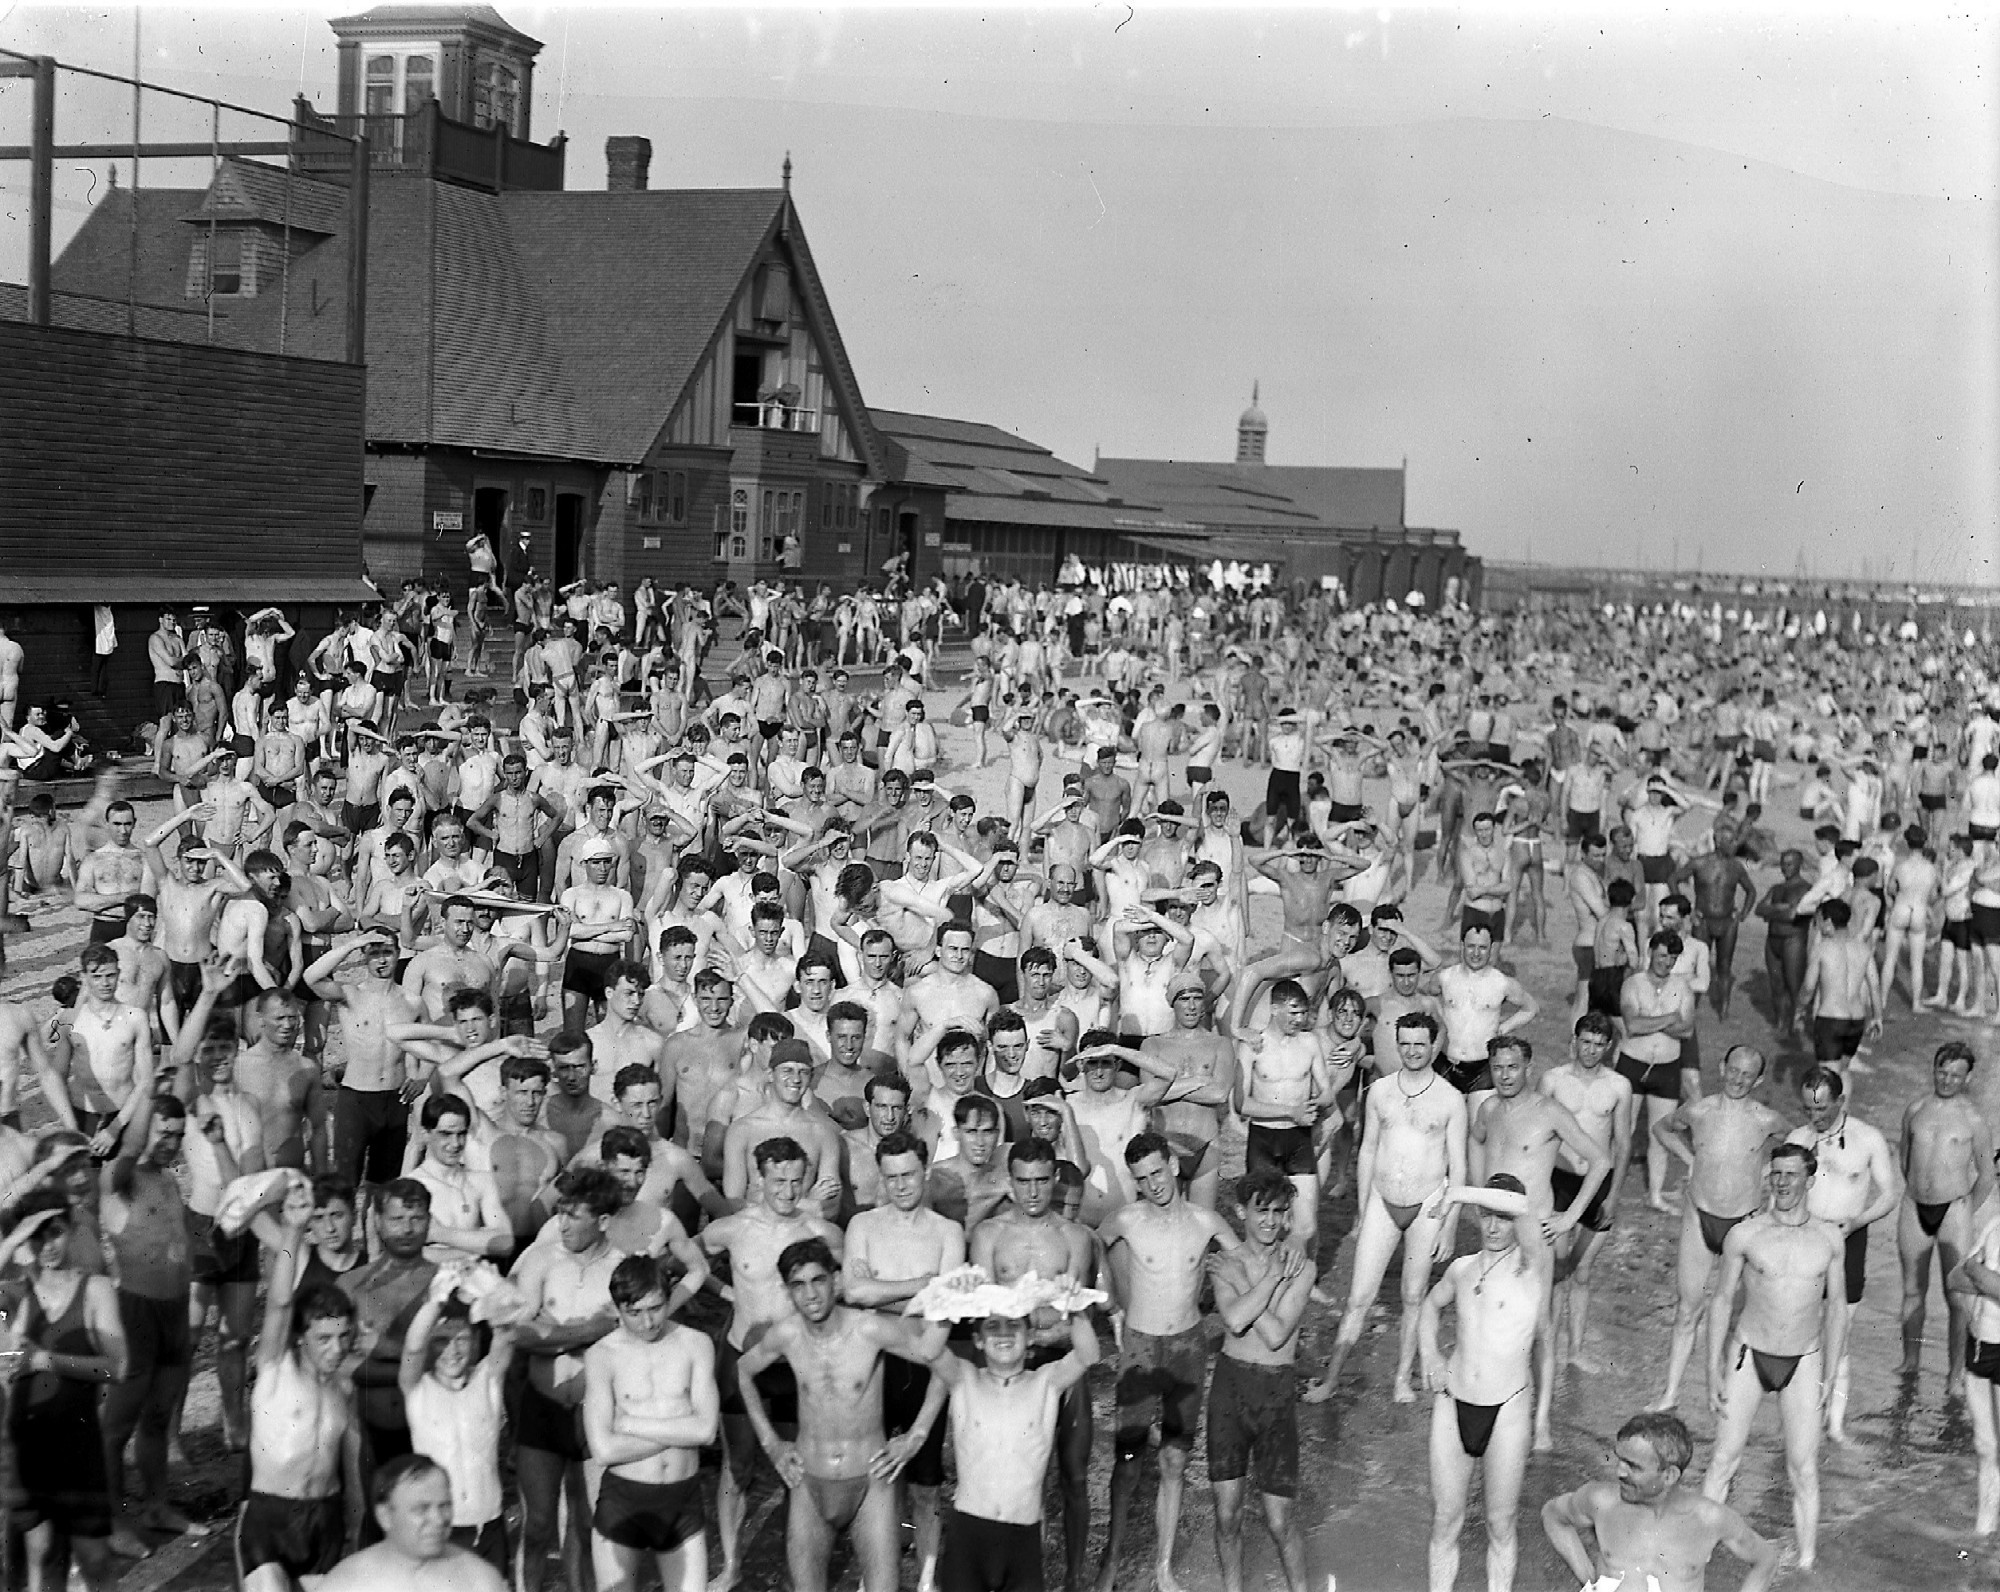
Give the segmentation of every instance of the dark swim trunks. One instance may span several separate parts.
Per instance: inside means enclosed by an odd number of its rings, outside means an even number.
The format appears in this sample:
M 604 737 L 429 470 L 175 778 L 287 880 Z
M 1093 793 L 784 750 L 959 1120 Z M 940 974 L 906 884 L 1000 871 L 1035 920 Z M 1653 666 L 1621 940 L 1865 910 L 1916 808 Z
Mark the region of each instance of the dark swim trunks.
M 1988 1343 L 1968 1334 L 1966 1342 L 1966 1368 L 1969 1374 L 2000 1384 L 2000 1343 Z
M 1461 1094 L 1468 1095 L 1473 1092 L 1491 1091 L 1494 1087 L 1489 1060 L 1484 1058 L 1468 1061 L 1455 1061 L 1440 1057 L 1434 1064 L 1434 1071 Z
M 1719 1216 L 1695 1207 L 1703 1243 L 1712 1255 L 1720 1257 L 1728 1234 L 1734 1227 L 1747 1218 L 1748 1213 L 1730 1217 Z
M 668 1484 L 643 1484 L 613 1472 L 605 1473 L 591 1523 L 605 1540 L 621 1547 L 660 1554 L 673 1552 L 704 1531 L 705 1520 L 699 1476 Z
M 1210 1480 L 1233 1481 L 1253 1476 L 1259 1492 L 1269 1497 L 1293 1498 L 1298 1490 L 1297 1378 L 1295 1365 L 1254 1365 L 1225 1355 L 1216 1360 L 1207 1409 L 1207 1449 Z
M 1804 1355 L 1775 1354 L 1757 1350 L 1741 1343 L 1735 1366 L 1740 1369 L 1747 1354 L 1751 1360 L 1759 1383 L 1767 1393 L 1779 1393 L 1789 1386 Z
M 1859 1226 L 1847 1235 L 1844 1248 L 1845 1301 L 1852 1307 L 1862 1300 L 1865 1288 L 1866 1261 L 1868 1242 L 1868 1227 Z
M 1941 1203 L 1915 1202 L 1915 1209 L 1921 1232 L 1927 1237 L 1936 1237 L 1954 1202 L 1948 1201 Z
M 1590 1231 L 1600 1233 L 1609 1231 L 1612 1225 L 1612 1214 L 1606 1207 L 1612 1180 L 1608 1173 L 1579 1217 L 1580 1225 Z M 1582 1188 L 1582 1176 L 1559 1166 L 1552 1169 L 1550 1174 L 1552 1201 L 1557 1210 L 1566 1211 Z
M 1461 1448 L 1468 1458 L 1481 1459 L 1486 1454 L 1500 1413 L 1517 1393 L 1497 1404 L 1472 1404 L 1453 1398 Z
M 1676 1101 L 1680 1100 L 1679 1059 L 1652 1063 L 1646 1062 L 1621 1052 L 1617 1058 L 1614 1070 L 1629 1081 L 1636 1095 Z
M 1246 1149 L 1246 1172 L 1253 1173 L 1263 1170 L 1273 1170 L 1285 1176 L 1313 1176 L 1317 1174 L 1317 1162 L 1311 1129 L 1295 1126 L 1276 1127 L 1254 1122 L 1248 1129 Z

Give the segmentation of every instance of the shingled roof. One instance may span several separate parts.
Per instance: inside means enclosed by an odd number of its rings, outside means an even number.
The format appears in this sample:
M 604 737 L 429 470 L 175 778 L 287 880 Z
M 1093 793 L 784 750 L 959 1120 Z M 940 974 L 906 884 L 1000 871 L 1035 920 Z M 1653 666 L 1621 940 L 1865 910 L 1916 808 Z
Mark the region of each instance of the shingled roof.
M 628 465 L 646 458 L 725 325 L 734 299 L 774 234 L 783 234 L 803 300 L 820 324 L 834 390 L 853 420 L 857 446 L 874 473 L 887 467 L 790 199 L 782 189 L 488 193 L 434 181 L 400 177 L 371 185 L 368 288 L 368 436 L 374 442 L 478 448 Z M 215 300 L 213 341 L 275 353 L 282 313 L 289 354 L 342 358 L 347 266 L 345 190 L 300 178 L 291 185 L 296 246 L 285 305 L 279 290 Z M 210 340 L 210 317 L 185 288 L 197 221 L 282 220 L 286 174 L 269 165 L 232 159 L 211 190 L 142 190 L 137 201 L 138 303 L 150 334 L 188 342 Z M 134 198 L 122 190 L 101 199 L 54 267 L 65 316 L 123 329 Z M 0 315 L 18 316 L 9 298 L 0 295 Z
M 201 194 L 201 202 L 183 220 L 205 224 L 213 217 L 216 221 L 257 221 L 281 228 L 288 224 L 293 230 L 330 235 L 341 229 L 348 209 L 346 189 L 317 179 L 287 175 L 284 171 L 256 162 L 230 156 L 221 162 L 215 182 Z
M 504 226 L 519 255 L 525 286 L 540 301 L 564 362 L 583 377 L 577 397 L 583 419 L 606 460 L 637 461 L 645 456 L 724 323 L 733 299 L 777 221 L 785 196 L 778 190 L 659 190 L 630 192 L 518 192 L 495 201 Z
M 1403 522 L 1404 472 L 1399 468 L 1316 467 L 1100 457 L 1096 470 L 1112 488 L 1127 496 L 1159 504 L 1177 518 L 1208 525 L 1271 530 L 1316 526 L 1355 530 L 1400 527 Z

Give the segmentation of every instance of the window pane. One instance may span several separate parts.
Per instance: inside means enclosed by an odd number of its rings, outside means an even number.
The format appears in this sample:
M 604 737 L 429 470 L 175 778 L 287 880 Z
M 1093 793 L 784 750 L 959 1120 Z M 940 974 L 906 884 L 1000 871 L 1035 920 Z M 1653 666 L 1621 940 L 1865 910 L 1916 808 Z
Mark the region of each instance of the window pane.
M 371 79 L 393 79 L 395 72 L 395 58 L 391 55 L 377 55 L 369 58 L 367 64 L 367 76 Z

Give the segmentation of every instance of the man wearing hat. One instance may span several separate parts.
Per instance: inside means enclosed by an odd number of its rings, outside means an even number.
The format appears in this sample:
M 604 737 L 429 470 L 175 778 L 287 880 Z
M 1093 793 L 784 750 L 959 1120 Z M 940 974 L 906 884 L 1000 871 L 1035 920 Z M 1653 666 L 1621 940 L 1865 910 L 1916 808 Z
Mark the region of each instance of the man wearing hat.
M 557 900 L 570 922 L 570 943 L 563 976 L 564 1026 L 574 1032 L 587 1026 L 606 994 L 605 973 L 624 952 L 639 927 L 631 894 L 611 882 L 613 868 L 619 859 L 618 848 L 602 834 L 579 848 L 574 858 L 585 874 L 585 882 L 563 890 Z
M 1115 833 L 1094 851 L 1089 859 L 1098 883 L 1098 894 L 1105 904 L 1106 918 L 1099 928 L 1098 941 L 1100 952 L 1109 959 L 1114 955 L 1114 930 L 1127 915 L 1143 905 L 1150 879 L 1140 855 L 1146 828 L 1140 820 L 1128 819 L 1118 825 Z
M 1190 1203 L 1212 1210 L 1216 1208 L 1220 1177 L 1220 1136 L 1237 1076 L 1234 1045 L 1209 1027 L 1209 991 L 1200 976 L 1189 967 L 1176 974 L 1167 985 L 1166 998 L 1173 1016 L 1173 1028 L 1147 1037 L 1140 1046 L 1142 1055 L 1172 1070 L 1157 1101 L 1157 1127 L 1172 1147 Z

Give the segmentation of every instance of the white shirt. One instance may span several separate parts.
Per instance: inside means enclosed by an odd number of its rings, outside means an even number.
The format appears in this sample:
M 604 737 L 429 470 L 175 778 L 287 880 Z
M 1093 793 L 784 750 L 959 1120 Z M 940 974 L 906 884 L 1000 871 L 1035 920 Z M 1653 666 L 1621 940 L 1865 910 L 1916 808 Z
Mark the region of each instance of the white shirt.
M 465 1387 L 454 1392 L 428 1373 L 403 1401 L 414 1451 L 443 1465 L 452 1484 L 452 1527 L 481 1527 L 501 1515 L 503 1503 L 498 1461 L 504 1409 L 502 1380 L 494 1374 L 495 1362 L 489 1357 L 476 1364 Z

